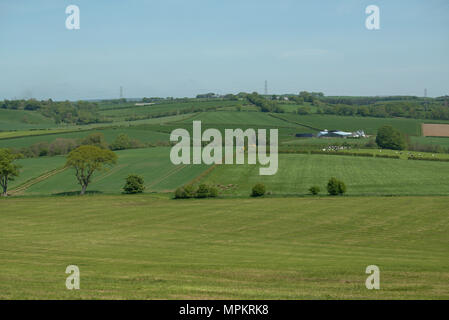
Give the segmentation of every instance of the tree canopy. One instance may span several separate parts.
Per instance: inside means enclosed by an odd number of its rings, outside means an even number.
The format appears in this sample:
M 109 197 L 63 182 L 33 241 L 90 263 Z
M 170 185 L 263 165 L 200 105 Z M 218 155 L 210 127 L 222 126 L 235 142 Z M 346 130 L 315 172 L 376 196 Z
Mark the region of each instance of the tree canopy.
M 12 153 L 10 149 L 0 149 L 0 185 L 2 188 L 2 196 L 7 196 L 8 182 L 14 180 L 14 177 L 17 177 L 19 175 L 19 171 L 20 165 L 12 163 L 17 159 L 21 157 L 21 155 Z
M 378 146 L 385 149 L 400 150 L 404 150 L 406 147 L 406 142 L 404 137 L 401 132 L 389 125 L 386 125 L 379 128 L 376 138 L 376 142 Z
M 84 194 L 90 182 L 95 171 L 103 170 L 105 166 L 109 166 L 115 164 L 117 160 L 117 157 L 115 153 L 107 149 L 103 149 L 99 147 L 91 145 L 83 145 L 72 151 L 68 154 L 66 165 L 75 168 L 76 177 L 82 188 L 80 195 Z

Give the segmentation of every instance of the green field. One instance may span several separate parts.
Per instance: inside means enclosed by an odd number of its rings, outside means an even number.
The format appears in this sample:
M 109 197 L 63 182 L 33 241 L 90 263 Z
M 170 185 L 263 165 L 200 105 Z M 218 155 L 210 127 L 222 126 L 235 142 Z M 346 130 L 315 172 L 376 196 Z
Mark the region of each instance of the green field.
M 4 131 L 13 130 L 38 129 L 50 128 L 56 126 L 53 120 L 49 118 L 45 117 L 39 113 L 31 111 L 19 110 L 0 109 L 0 132 Z
M 272 176 L 260 176 L 258 165 L 219 165 L 210 174 L 203 178 L 202 182 L 222 186 L 221 191 L 225 195 L 248 196 L 253 185 L 259 182 L 264 183 L 269 191 L 276 195 L 304 195 L 308 193 L 308 188 L 314 185 L 320 186 L 323 194 L 326 194 L 325 187 L 328 179 L 333 176 L 344 181 L 347 186 L 349 195 L 449 195 L 449 163 L 445 162 L 419 161 L 396 159 L 383 159 L 377 158 L 324 155 L 280 154 L 279 159 L 278 172 Z
M 164 147 L 157 147 L 153 148 L 139 149 L 121 151 L 117 151 L 118 163 L 107 171 L 95 173 L 92 182 L 89 186 L 88 191 L 93 192 L 118 194 L 122 192 L 122 188 L 125 182 L 126 177 L 130 174 L 137 174 L 142 176 L 145 180 L 146 192 L 164 192 L 171 191 L 177 187 L 188 183 L 200 174 L 207 169 L 208 165 L 184 165 L 176 166 L 172 164 L 169 159 L 170 148 Z M 72 193 L 77 193 L 80 189 L 73 169 L 68 169 L 64 171 L 31 186 L 25 191 L 25 195 L 46 195 Z M 55 164 L 48 164 L 48 170 L 55 169 Z
M 422 119 L 349 117 L 313 114 L 305 116 L 291 113 L 277 114 L 257 112 L 258 108 L 243 101 L 190 99 L 140 107 L 129 102 L 121 104 L 99 103 L 100 114 L 110 122 L 82 125 L 58 125 L 36 112 L 0 110 L 0 147 L 20 148 L 61 138 L 82 139 L 95 132 L 101 132 L 110 144 L 121 132 L 150 146 L 168 142 L 171 131 L 180 127 L 192 132 L 192 120 L 202 120 L 202 129 L 215 128 L 224 133 L 224 129 L 279 129 L 279 145 L 282 152 L 322 149 L 330 145 L 344 145 L 349 148 L 338 152 L 351 152 L 399 155 L 400 159 L 336 155 L 280 153 L 277 175 L 259 176 L 259 165 L 173 165 L 170 161 L 170 147 L 152 147 L 116 151 L 118 163 L 105 171 L 95 173 L 85 196 L 78 196 L 80 189 L 73 168 L 62 170 L 66 156 L 30 158 L 16 161 L 22 166 L 20 176 L 9 184 L 11 197 L 0 199 L 0 299 L 344 299 L 449 299 L 449 162 L 407 160 L 410 151 L 366 149 L 366 144 L 375 137 L 360 139 L 304 139 L 294 137 L 298 133 L 316 133 L 319 129 L 362 130 L 373 136 L 381 125 L 389 124 L 408 134 L 413 143 L 449 146 L 449 139 L 419 137 Z M 196 185 L 203 183 L 218 186 L 219 196 L 215 199 L 173 200 L 173 190 L 189 183 Z M 126 176 L 136 173 L 145 179 L 145 194 L 135 196 L 121 195 Z M 81 290 L 68 291 L 65 287 L 65 268 L 73 263 L 81 269 Z M 381 269 L 381 290 L 367 290 L 365 268 L 374 264 Z M 340 198 L 326 195 L 326 183 L 332 176 L 344 180 L 348 193 Z M 260 181 L 266 185 L 268 193 L 264 198 L 249 198 L 252 187 Z M 449 154 L 412 152 L 417 156 L 448 158 Z M 310 196 L 308 190 L 314 184 L 322 188 L 319 196 Z M 299 105 L 283 102 L 281 107 L 293 113 Z M 173 116 L 152 118 L 163 113 Z M 126 121 L 129 117 L 141 120 Z
M 112 143 L 118 135 L 123 133 L 128 135 L 130 138 L 137 139 L 144 143 L 169 142 L 169 134 L 161 132 L 153 131 L 148 127 L 144 125 L 139 126 L 125 127 L 118 127 L 99 129 L 86 130 L 71 132 L 59 133 L 61 132 L 55 132 L 50 134 L 38 135 L 33 135 L 24 137 L 5 139 L 0 139 L 0 148 L 7 148 L 16 147 L 14 148 L 26 147 L 41 142 L 46 142 L 50 143 L 59 138 L 70 139 L 82 139 L 93 133 L 101 132 L 108 143 Z
M 339 130 L 349 131 L 364 130 L 366 134 L 376 134 L 378 128 L 384 125 L 390 125 L 396 128 L 402 132 L 410 135 L 417 136 L 421 135 L 421 126 L 422 120 L 415 119 L 395 118 L 383 118 L 361 117 L 338 116 L 332 115 L 307 115 L 285 114 L 276 115 L 276 116 L 294 123 L 310 126 L 318 129 Z
M 196 108 L 204 110 L 212 108 L 222 108 L 240 105 L 242 105 L 242 101 L 221 101 L 201 101 L 185 102 L 163 103 L 145 106 L 137 106 L 129 105 L 125 107 L 116 107 L 106 110 L 101 110 L 100 114 L 110 120 L 116 121 L 119 120 L 124 120 L 130 117 L 139 117 L 160 114 L 166 112 L 176 112 L 187 109 Z
M 448 237 L 449 227 L 449 211 L 446 197 L 365 198 L 285 199 L 169 200 L 146 196 L 87 196 L 81 197 L 12 198 L 0 200 L 0 299 L 368 299 L 449 299 Z M 365 289 L 365 267 L 375 264 L 381 269 L 381 290 L 369 290 Z M 80 290 L 65 289 L 66 267 L 73 264 L 80 268 Z

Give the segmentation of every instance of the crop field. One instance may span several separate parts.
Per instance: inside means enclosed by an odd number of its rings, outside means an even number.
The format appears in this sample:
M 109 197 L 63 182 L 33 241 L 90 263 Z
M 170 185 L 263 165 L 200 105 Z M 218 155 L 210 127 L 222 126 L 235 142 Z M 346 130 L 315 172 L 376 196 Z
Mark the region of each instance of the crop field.
M 202 182 L 220 186 L 221 191 L 224 195 L 249 196 L 252 186 L 261 181 L 273 195 L 308 195 L 308 188 L 314 185 L 321 186 L 322 194 L 326 194 L 326 183 L 331 176 L 342 180 L 347 184 L 347 195 L 449 195 L 449 171 L 448 162 L 416 161 L 397 159 L 389 159 L 325 155 L 279 154 L 279 170 L 274 176 L 259 176 L 259 166 L 253 165 L 219 165 L 208 175 L 203 178 Z
M 0 200 L 0 299 L 412 299 L 449 299 L 449 271 L 447 260 L 449 253 L 449 211 L 445 197 L 422 197 L 384 198 L 374 197 L 263 199 L 171 200 L 149 196 L 117 196 L 14 198 Z M 381 274 L 381 290 L 366 290 L 365 285 L 365 267 L 374 264 L 380 267 Z M 80 268 L 80 290 L 67 290 L 65 286 L 65 268 L 72 263 Z
M 242 105 L 242 101 L 200 101 L 196 102 L 184 102 L 166 103 L 143 106 L 130 106 L 122 108 L 115 108 L 107 110 L 101 110 L 100 113 L 103 116 L 111 120 L 124 120 L 130 117 L 135 117 L 152 115 L 167 112 L 175 112 L 180 111 L 185 109 L 198 108 L 204 110 L 212 108 L 220 108 L 234 106 L 238 105 Z
M 145 180 L 146 192 L 164 192 L 171 191 L 177 187 L 186 184 L 207 169 L 208 165 L 184 165 L 176 166 L 172 164 L 169 159 L 170 148 L 164 147 L 157 147 L 153 148 L 139 149 L 121 151 L 117 151 L 118 163 L 106 171 L 95 174 L 88 191 L 95 193 L 112 193 L 117 194 L 121 193 L 126 177 L 130 174 L 137 174 L 142 176 Z M 78 193 L 80 189 L 73 170 L 68 169 L 64 171 L 31 186 L 23 193 L 26 195 L 42 195 L 69 194 Z M 50 170 L 55 169 L 54 165 L 47 168 Z
M 107 142 L 111 144 L 119 134 L 127 134 L 130 138 L 137 139 L 144 143 L 153 143 L 162 141 L 167 142 L 169 141 L 169 135 L 166 133 L 148 130 L 148 127 L 141 125 L 142 126 L 122 127 L 114 127 L 99 129 L 85 130 L 70 132 L 64 132 L 60 133 L 57 131 L 51 134 L 39 135 L 35 135 L 23 137 L 4 139 L 0 139 L 0 148 L 7 148 L 16 147 L 14 148 L 26 147 L 41 142 L 46 142 L 50 143 L 59 138 L 70 139 L 82 139 L 93 133 L 103 133 Z
M 360 117 L 339 116 L 331 115 L 319 115 L 315 114 L 311 115 L 281 114 L 276 116 L 287 120 L 293 123 L 295 123 L 313 127 L 318 129 L 339 130 L 349 131 L 364 130 L 366 134 L 376 134 L 378 128 L 384 125 L 390 125 L 398 129 L 402 132 L 410 135 L 417 136 L 421 135 L 421 124 L 422 120 L 397 118 L 382 118 Z
M 423 136 L 438 137 L 449 137 L 449 124 L 432 124 L 426 123 L 425 125 L 423 122 L 422 126 L 422 130 Z
M 199 120 L 208 125 L 221 125 L 225 124 L 240 125 L 261 127 L 265 126 L 272 127 L 294 127 L 298 125 L 291 124 L 285 121 L 272 117 L 268 114 L 259 112 L 238 112 L 220 111 L 218 112 L 203 112 L 196 115 L 195 117 L 182 121 L 184 123 L 190 123 L 194 120 Z
M 21 166 L 20 171 L 20 175 L 10 182 L 9 186 L 13 189 L 16 187 L 33 178 L 35 178 L 43 174 L 52 170 L 60 168 L 64 166 L 66 161 L 65 157 L 59 156 L 54 157 L 44 157 L 34 158 L 20 159 L 16 162 Z

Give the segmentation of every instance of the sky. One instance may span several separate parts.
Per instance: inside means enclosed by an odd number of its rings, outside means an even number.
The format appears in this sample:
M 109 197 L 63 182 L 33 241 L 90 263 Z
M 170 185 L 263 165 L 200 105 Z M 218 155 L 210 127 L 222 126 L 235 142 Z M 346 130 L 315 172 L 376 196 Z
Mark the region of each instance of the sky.
M 0 99 L 27 98 L 63 100 L 118 98 L 122 85 L 125 97 L 192 97 L 200 93 L 214 92 L 220 94 L 256 91 L 263 94 L 266 79 L 269 94 L 298 93 L 303 90 L 322 92 L 326 95 L 410 95 L 423 96 L 425 87 L 429 96 L 441 96 L 449 93 L 449 0 L 270 0 L 94 0 L 0 0 Z M 380 10 L 380 30 L 367 30 L 365 7 L 376 4 Z M 68 16 L 65 12 L 68 5 L 77 5 L 80 10 L 80 30 L 67 30 L 65 21 Z

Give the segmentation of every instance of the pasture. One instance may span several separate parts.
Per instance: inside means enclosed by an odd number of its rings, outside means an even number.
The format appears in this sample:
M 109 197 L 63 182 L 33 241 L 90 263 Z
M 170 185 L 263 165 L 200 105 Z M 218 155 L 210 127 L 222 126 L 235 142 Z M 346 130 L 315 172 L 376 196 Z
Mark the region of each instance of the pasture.
M 279 154 L 278 172 L 272 176 L 259 176 L 259 165 L 219 165 L 200 181 L 218 186 L 223 195 L 242 196 L 249 196 L 252 186 L 261 181 L 273 195 L 296 195 L 303 196 L 308 194 L 308 188 L 314 185 L 321 186 L 322 194 L 326 194 L 325 188 L 329 177 L 335 177 L 344 181 L 347 186 L 347 194 L 355 196 L 370 195 L 449 195 L 449 164 L 445 162 L 418 161 L 347 156 L 329 155 Z
M 318 129 L 339 130 L 349 131 L 364 130 L 366 134 L 372 135 L 377 133 L 377 129 L 384 125 L 390 125 L 396 128 L 402 132 L 413 136 L 417 136 L 421 135 L 421 126 L 422 120 L 415 119 L 395 118 L 382 118 L 341 116 L 331 115 L 320 115 L 316 114 L 308 115 L 286 114 L 281 114 L 276 116 L 292 123 L 308 126 Z
M 18 110 L 0 109 L 0 132 L 4 131 L 15 130 L 38 129 L 43 129 L 53 127 L 55 126 L 53 119 L 48 118 L 36 112 L 23 110 Z
M 126 177 L 130 174 L 137 174 L 142 176 L 145 180 L 146 192 L 165 192 L 172 191 L 177 187 L 186 184 L 206 170 L 208 165 L 193 165 L 189 166 L 185 165 L 176 166 L 171 163 L 169 157 L 170 148 L 164 147 L 156 147 L 154 148 L 138 149 L 121 151 L 117 151 L 118 161 L 116 165 L 105 171 L 95 173 L 92 182 L 89 186 L 88 192 L 121 194 Z M 32 185 L 24 191 L 24 195 L 54 195 L 75 194 L 79 192 L 80 188 L 73 169 L 68 169 L 40 182 Z M 55 164 L 47 166 L 48 171 L 55 169 Z M 41 159 L 32 159 L 36 161 Z
M 449 280 L 448 255 L 449 211 L 445 197 L 375 197 L 259 199 L 183 200 L 178 201 L 144 195 L 134 196 L 39 197 L 0 199 L 0 299 L 449 299 Z M 381 290 L 367 290 L 365 268 L 373 264 L 380 267 Z M 80 290 L 67 290 L 65 268 L 73 264 L 80 268 Z

